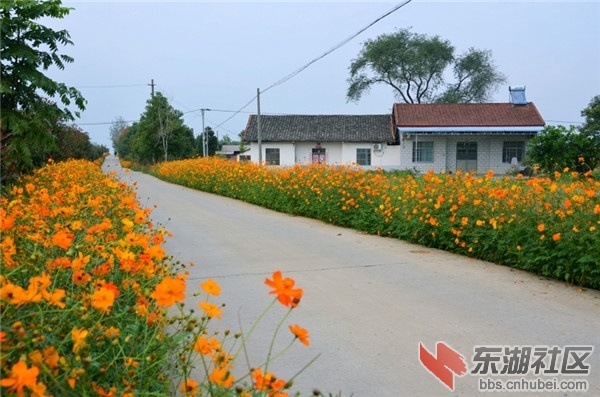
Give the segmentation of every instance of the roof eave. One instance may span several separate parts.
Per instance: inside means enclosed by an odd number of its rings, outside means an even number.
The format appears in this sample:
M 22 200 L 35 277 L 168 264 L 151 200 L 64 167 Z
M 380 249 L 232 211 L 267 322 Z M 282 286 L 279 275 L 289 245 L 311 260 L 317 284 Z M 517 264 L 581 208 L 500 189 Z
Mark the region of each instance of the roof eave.
M 474 127 L 470 126 L 460 127 L 407 127 L 397 126 L 398 132 L 409 133 L 486 133 L 499 133 L 503 132 L 524 133 L 536 133 L 542 131 L 544 127 L 542 126 L 500 126 Z

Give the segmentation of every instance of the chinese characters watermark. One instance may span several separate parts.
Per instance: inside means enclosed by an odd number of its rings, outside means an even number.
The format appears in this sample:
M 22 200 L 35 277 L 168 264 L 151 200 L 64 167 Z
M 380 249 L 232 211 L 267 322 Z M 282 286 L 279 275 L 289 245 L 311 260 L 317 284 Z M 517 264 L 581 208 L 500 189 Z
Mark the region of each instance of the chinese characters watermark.
M 450 390 L 454 391 L 454 378 L 466 375 L 478 376 L 478 391 L 548 391 L 552 392 L 569 391 L 587 391 L 589 387 L 588 379 L 580 379 L 591 374 L 591 365 L 585 361 L 592 355 L 595 346 L 583 345 L 549 346 L 545 345 L 524 345 L 518 346 L 480 345 L 473 348 L 470 365 L 464 356 L 443 342 L 437 342 L 436 351 L 433 355 L 420 342 L 419 347 L 419 360 L 424 367 Z

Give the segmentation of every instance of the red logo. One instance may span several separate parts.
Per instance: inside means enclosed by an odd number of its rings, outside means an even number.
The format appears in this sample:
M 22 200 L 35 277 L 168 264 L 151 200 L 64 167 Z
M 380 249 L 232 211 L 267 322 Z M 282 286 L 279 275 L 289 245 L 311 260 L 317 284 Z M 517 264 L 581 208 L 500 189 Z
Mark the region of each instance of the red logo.
M 441 341 L 436 344 L 436 353 L 437 357 L 433 355 L 419 342 L 419 359 L 423 366 L 428 370 L 452 391 L 454 390 L 454 375 L 462 376 L 466 373 L 467 369 L 464 357 L 449 346 Z

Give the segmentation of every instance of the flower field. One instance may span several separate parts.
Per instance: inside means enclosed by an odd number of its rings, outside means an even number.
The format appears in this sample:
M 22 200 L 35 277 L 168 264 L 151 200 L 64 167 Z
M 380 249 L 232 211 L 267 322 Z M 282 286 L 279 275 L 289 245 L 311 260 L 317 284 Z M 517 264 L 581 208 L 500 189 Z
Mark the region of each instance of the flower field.
M 279 211 L 308 217 L 374 234 L 392 237 L 513 267 L 582 286 L 600 289 L 600 182 L 592 178 L 591 173 L 579 174 L 566 169 L 549 177 L 518 178 L 494 176 L 491 172 L 483 176 L 467 174 L 428 174 L 417 176 L 402 172 L 364 171 L 359 167 L 349 166 L 332 167 L 320 165 L 284 167 L 271 167 L 212 158 L 203 158 L 162 163 L 153 168 L 152 173 L 162 179 L 196 189 L 242 200 Z
M 213 301 L 220 292 L 219 284 L 209 279 L 200 284 L 199 316 L 194 316 L 182 306 L 186 293 L 186 265 L 175 262 L 165 252 L 163 245 L 168 232 L 151 224 L 148 210 L 140 207 L 133 189 L 112 176 L 104 175 L 96 163 L 74 160 L 61 163 L 52 163 L 21 179 L 0 202 L 1 255 L 0 294 L 0 387 L 2 396 L 187 396 L 286 396 L 291 383 L 275 377 L 264 364 L 255 366 L 243 379 L 235 379 L 231 371 L 241 347 L 251 335 L 210 330 L 209 322 L 220 318 L 223 307 Z M 280 303 L 285 312 L 273 338 L 301 300 L 302 289 L 295 287 L 293 280 L 276 271 L 265 283 L 275 296 L 265 312 Z M 288 324 L 290 346 L 297 341 L 308 346 L 308 331 L 296 324 Z M 204 379 L 190 379 L 191 369 L 198 364 L 205 372 Z M 274 358 L 283 352 L 269 352 Z

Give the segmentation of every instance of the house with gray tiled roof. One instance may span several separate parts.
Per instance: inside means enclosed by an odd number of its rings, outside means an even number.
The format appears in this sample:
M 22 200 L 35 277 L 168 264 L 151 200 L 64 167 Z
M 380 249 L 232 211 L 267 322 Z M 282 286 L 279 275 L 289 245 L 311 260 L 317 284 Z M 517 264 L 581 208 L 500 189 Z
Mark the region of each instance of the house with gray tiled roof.
M 511 89 L 511 101 L 506 103 L 460 104 L 394 104 L 392 115 L 308 115 L 260 116 L 262 161 L 276 165 L 306 164 L 312 162 L 331 164 L 356 164 L 387 169 L 415 169 L 421 172 L 433 171 L 438 172 L 474 171 L 484 173 L 490 170 L 500 174 L 521 166 L 526 152 L 528 141 L 544 128 L 545 123 L 534 103 L 525 101 L 524 88 Z M 257 115 L 250 115 L 245 132 L 245 140 L 250 143 L 250 159 L 258 162 L 258 136 Z
M 391 114 L 375 115 L 260 115 L 262 160 L 268 164 L 279 165 L 307 164 L 313 162 L 332 164 L 348 164 L 355 163 L 366 166 L 395 166 L 398 162 L 397 156 L 387 153 L 387 147 L 396 144 L 395 128 Z M 245 140 L 250 143 L 250 155 L 252 161 L 258 161 L 258 128 L 256 115 L 250 115 L 245 132 Z

